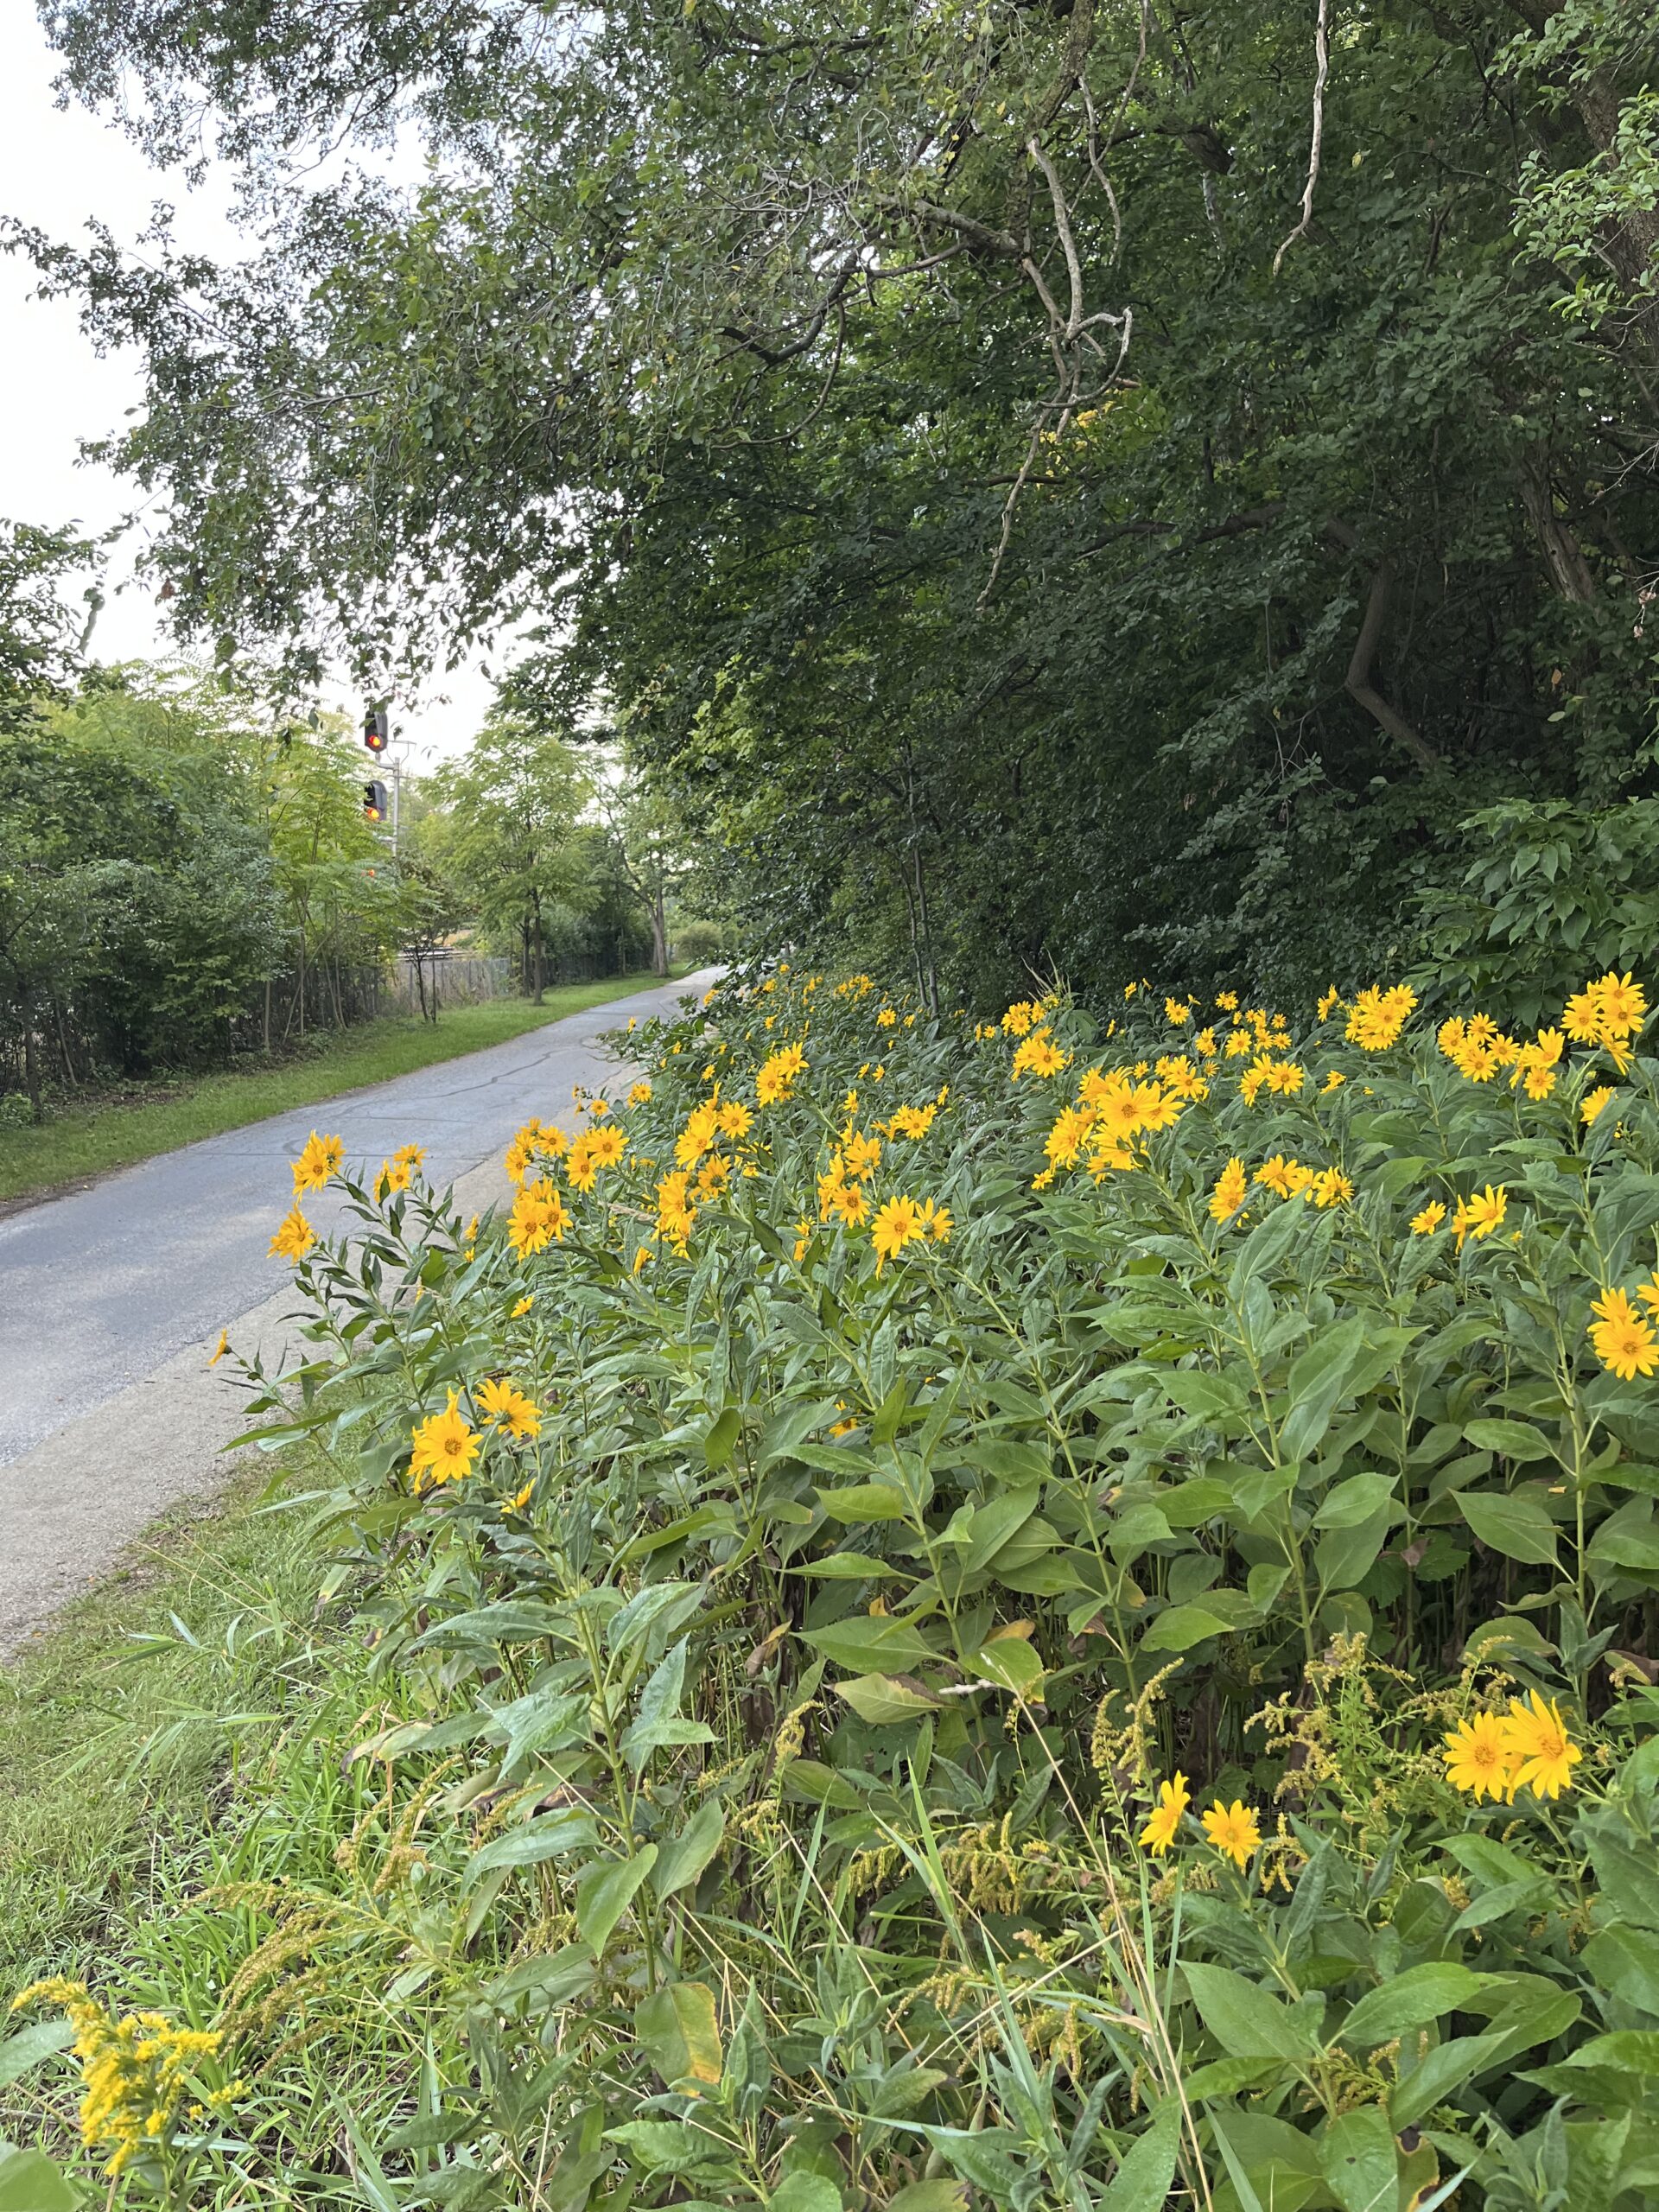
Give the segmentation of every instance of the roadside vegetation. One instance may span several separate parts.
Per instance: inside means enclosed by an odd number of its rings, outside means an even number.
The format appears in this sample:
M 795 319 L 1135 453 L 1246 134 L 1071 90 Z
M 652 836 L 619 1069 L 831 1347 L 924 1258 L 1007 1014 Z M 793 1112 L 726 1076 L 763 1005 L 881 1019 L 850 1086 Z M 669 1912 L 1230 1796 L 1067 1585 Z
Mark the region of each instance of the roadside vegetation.
M 1153 2212 L 1168 2202 L 1234 2212 L 1643 2206 L 1659 2177 L 1659 1733 L 1652 1630 L 1659 1567 L 1651 1438 L 1659 1371 L 1659 1109 L 1641 984 L 1618 972 L 1580 982 L 1540 1026 L 1506 1027 L 1461 1000 L 1455 976 L 1327 995 L 1303 1014 L 1132 989 L 1109 1020 L 1039 995 L 987 1022 L 779 967 L 627 1039 L 639 1081 L 514 1140 L 512 1209 L 478 1224 L 446 1214 L 411 1161 L 346 1163 L 323 1137 L 300 1160 L 284 1242 L 315 1327 L 298 1398 L 249 1372 L 266 1445 L 321 1453 L 341 1548 L 318 1593 L 353 1623 L 308 1662 L 302 1722 L 237 1766 L 200 1847 L 157 1847 L 168 1897 L 23 1999 L 10 2124 L 88 2189 L 190 2206 L 772 2207 L 781 2212 Z M 354 1237 L 315 1239 L 306 1193 L 336 1181 L 350 1197 Z
M 656 979 L 643 970 L 600 982 L 549 988 L 539 1001 L 516 996 L 442 1008 L 436 1021 L 392 1016 L 315 1037 L 304 1051 L 272 1064 L 257 1058 L 245 1068 L 194 1078 L 162 1078 L 61 1109 L 42 1128 L 22 1120 L 0 1124 L 0 1201 L 49 1192 L 283 1111 L 317 1102 L 510 1039 L 534 1028 L 651 986 Z

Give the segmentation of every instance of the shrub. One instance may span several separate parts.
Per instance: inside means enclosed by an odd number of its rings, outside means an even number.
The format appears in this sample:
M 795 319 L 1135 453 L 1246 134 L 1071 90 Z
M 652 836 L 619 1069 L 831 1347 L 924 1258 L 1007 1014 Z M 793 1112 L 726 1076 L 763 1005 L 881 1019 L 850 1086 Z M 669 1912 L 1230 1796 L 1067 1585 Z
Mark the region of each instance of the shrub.
M 216 2137 L 199 2156 L 224 2177 L 315 2159 L 337 2133 L 386 2203 L 848 2207 L 1216 2207 L 1641 2206 L 1659 2177 L 1659 1738 L 1655 1735 L 1656 1063 L 1642 1055 L 1643 993 L 1616 974 L 1574 995 L 1559 1029 L 1514 1039 L 1477 1014 L 1429 1030 L 1404 987 L 1327 998 L 1304 1030 L 1266 1012 L 1131 995 L 1103 1027 L 1052 998 L 976 1027 L 786 969 L 733 983 L 627 1040 L 647 1072 L 613 1105 L 582 1100 L 572 1131 L 530 1123 L 508 1154 L 518 1193 L 505 1218 L 464 1224 L 404 1154 L 362 1175 L 316 1141 L 283 1239 L 315 1316 L 300 1413 L 265 1384 L 266 1442 L 312 1435 L 333 1453 L 374 1592 L 364 1610 L 379 1701 L 319 1770 L 382 1777 L 305 1879 L 213 1896 L 173 1936 L 172 2003 L 219 2034 L 261 2112 L 257 2152 Z M 299 2044 L 310 2086 L 385 2032 L 402 2055 L 322 2131 L 294 2104 Z M 314 1239 L 303 1187 L 341 1186 L 357 1241 Z M 191 1960 L 212 1956 L 229 1997 L 207 2005 Z

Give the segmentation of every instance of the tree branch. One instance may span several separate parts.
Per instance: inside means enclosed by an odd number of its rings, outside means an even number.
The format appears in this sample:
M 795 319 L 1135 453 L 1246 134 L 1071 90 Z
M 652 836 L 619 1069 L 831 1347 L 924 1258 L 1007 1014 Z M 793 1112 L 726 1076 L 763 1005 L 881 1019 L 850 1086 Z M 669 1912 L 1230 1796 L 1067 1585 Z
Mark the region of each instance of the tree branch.
M 1329 67 L 1329 0 L 1319 0 L 1316 29 L 1316 73 L 1313 106 L 1313 123 L 1308 169 L 1299 222 L 1278 248 L 1272 267 L 1272 276 L 1276 278 L 1290 245 L 1306 235 L 1312 223 L 1314 194 L 1320 171 L 1324 122 L 1324 101 Z

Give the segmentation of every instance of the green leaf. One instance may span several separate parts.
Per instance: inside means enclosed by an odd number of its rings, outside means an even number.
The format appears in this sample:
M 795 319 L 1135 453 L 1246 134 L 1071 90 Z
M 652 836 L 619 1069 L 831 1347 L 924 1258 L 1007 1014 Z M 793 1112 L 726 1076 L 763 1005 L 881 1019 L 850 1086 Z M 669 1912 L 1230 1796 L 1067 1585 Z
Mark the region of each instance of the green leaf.
M 802 1631 L 802 1640 L 819 1651 L 834 1665 L 855 1676 L 874 1673 L 906 1673 L 937 1658 L 937 1654 L 918 1630 L 910 1624 L 887 1615 L 856 1615 L 819 1629 Z
M 567 1811 L 529 1821 L 496 1836 L 474 1853 L 467 1866 L 466 1881 L 468 1886 L 493 1870 L 518 1867 L 545 1861 L 576 1849 L 590 1847 L 597 1841 L 597 1825 L 592 1815 L 582 1811 Z
M 1358 2049 L 1370 2050 L 1464 2006 L 1491 1983 L 1491 1979 L 1453 1961 L 1431 1961 L 1406 1970 L 1357 2000 L 1338 2031 L 1338 2039 Z
M 1339 1483 L 1330 1491 L 1313 1517 L 1312 1526 L 1322 1529 L 1344 1529 L 1353 1528 L 1372 1518 L 1392 1497 L 1397 1478 L 1377 1472 L 1358 1473 Z
M 967 2212 L 967 2186 L 960 2182 L 938 2179 L 907 2184 L 889 2200 L 886 2212 Z
M 54 2162 L 38 2149 L 0 2151 L 0 2212 L 74 2212 L 82 2201 L 79 2194 Z
M 717 1471 L 729 1464 L 742 1429 L 742 1409 L 736 1406 L 726 1407 L 711 1425 L 704 1438 L 703 1449 L 706 1465 L 711 1471 Z
M 1367 1520 L 1355 1525 L 1327 1528 L 1314 1548 L 1313 1566 L 1322 1592 L 1351 1591 L 1369 1573 L 1382 1550 L 1398 1509 L 1387 1499 Z
M 881 1481 L 820 1491 L 817 1497 L 825 1513 L 845 1524 L 867 1523 L 904 1519 L 910 1510 L 906 1497 L 894 1485 Z
M 1524 1494 L 1459 1492 L 1456 1502 L 1476 1536 L 1488 1548 L 1522 1562 L 1554 1567 L 1557 1563 L 1555 1527 L 1538 1498 Z
M 713 1732 L 707 1724 L 682 1718 L 677 1711 L 683 1692 L 689 1639 L 682 1638 L 668 1653 L 652 1674 L 641 1694 L 636 1718 L 621 1738 L 621 1751 L 637 1775 L 654 1749 L 713 1741 Z
M 1394 2212 L 1396 2202 L 1397 2158 L 1395 2136 L 1388 2116 L 1378 2105 L 1357 2107 L 1338 2115 L 1326 2126 L 1319 2148 L 1324 2177 L 1343 2212 Z
M 603 1955 L 607 1942 L 658 1858 L 658 1846 L 651 1843 L 629 1859 L 593 1862 L 582 1872 L 576 1884 L 575 1912 L 579 1933 L 598 1958 Z
M 1141 1641 L 1142 1651 L 1183 1651 L 1210 1637 L 1227 1631 L 1230 1624 L 1198 1603 L 1172 1606 L 1158 1616 Z
M 1489 1451 L 1515 1461 L 1528 1462 L 1554 1457 L 1553 1448 L 1539 1429 L 1531 1424 L 1504 1418 L 1476 1419 L 1465 1425 L 1464 1435 L 1474 1449 Z
M 861 1719 L 874 1725 L 891 1725 L 914 1721 L 922 1714 L 938 1709 L 944 1701 L 912 1677 L 874 1674 L 837 1681 L 832 1687 Z
M 1495 2061 L 1505 2039 L 1496 2033 L 1454 2038 L 1431 2050 L 1395 2086 L 1389 2098 L 1389 2120 L 1396 2133 L 1418 2122 L 1436 2106 L 1443 2102 Z
M 1291 1365 L 1286 1382 L 1291 1404 L 1280 1431 L 1280 1457 L 1286 1461 L 1306 1459 L 1323 1437 L 1341 1396 L 1351 1369 L 1364 1346 L 1366 1317 L 1357 1315 L 1335 1327 L 1323 1330 Z
M 1579 2046 L 1559 2063 L 1564 2066 L 1592 2068 L 1606 2066 L 1624 2072 L 1647 2076 L 1659 2076 L 1659 2031 L 1624 2030 L 1596 2037 Z
M 1582 1962 L 1599 1984 L 1626 2001 L 1659 2020 L 1659 1935 L 1636 1926 L 1627 1925 L 1598 1933 L 1583 1948 Z
M 1312 2057 L 1319 2045 L 1308 2014 L 1294 2009 L 1258 1984 L 1227 1967 L 1189 1962 L 1184 1969 L 1191 1993 L 1206 2028 L 1230 2056 L 1260 2056 L 1299 2060 Z
M 972 1670 L 1019 1696 L 1039 1700 L 1036 1692 L 1045 1673 L 1040 1656 L 1027 1638 L 1019 1635 L 995 1637 L 981 1646 L 969 1662 Z
M 700 1981 L 671 1983 L 657 1990 L 637 2005 L 634 2015 L 635 2033 L 654 2068 L 669 2088 L 690 2086 L 693 2094 L 719 2086 L 724 2062 L 714 1992 Z
M 1020 2147 L 1020 2139 L 1014 2131 L 1002 2126 L 966 2130 L 923 2123 L 912 2123 L 960 2176 L 986 2196 L 992 2204 L 1006 2204 L 1021 2194 L 1026 2171 L 1025 2163 L 1011 2155 Z
M 10 2086 L 38 2063 L 68 2047 L 75 2038 L 74 2024 L 64 2018 L 30 2024 L 0 2044 L 0 2089 Z
M 1160 2212 L 1168 2201 L 1179 2145 L 1181 2119 L 1179 2101 L 1172 2100 L 1159 2109 L 1150 2127 L 1135 2141 L 1122 2157 L 1110 2182 L 1097 2200 L 1098 2212 Z
M 806 2171 L 795 2171 L 785 2176 L 767 2200 L 768 2212 L 842 2212 L 842 2193 L 834 2183 L 823 2175 Z
M 696 1882 L 710 1862 L 723 1840 L 725 1825 L 723 1809 L 712 1800 L 702 1806 L 675 1837 L 658 1840 L 658 1855 L 652 1873 L 652 1891 L 661 1901 Z

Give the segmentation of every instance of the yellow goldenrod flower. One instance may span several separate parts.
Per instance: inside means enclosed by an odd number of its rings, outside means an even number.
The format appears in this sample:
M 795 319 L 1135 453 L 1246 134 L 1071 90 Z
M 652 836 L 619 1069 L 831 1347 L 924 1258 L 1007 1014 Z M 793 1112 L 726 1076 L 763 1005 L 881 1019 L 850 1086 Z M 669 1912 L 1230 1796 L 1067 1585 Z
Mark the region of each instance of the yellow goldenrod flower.
M 1425 1236 L 1433 1234 L 1446 1218 L 1446 1207 L 1441 1201 L 1432 1201 L 1411 1218 L 1409 1226 L 1412 1235 Z
M 1589 1091 L 1582 1100 L 1580 1109 L 1580 1118 L 1586 1126 L 1593 1124 L 1605 1107 L 1617 1095 L 1617 1087 L 1611 1085 L 1600 1085 Z
M 511 1318 L 514 1319 L 522 1318 L 532 1309 L 535 1300 L 533 1294 L 520 1298 L 512 1310 Z
M 634 1082 L 627 1092 L 627 1102 L 631 1106 L 639 1107 L 649 1103 L 652 1096 L 652 1085 L 649 1080 L 643 1079 Z
M 41 1999 L 59 2005 L 75 2030 L 73 2050 L 81 2069 L 83 2087 L 79 2118 L 83 2140 L 89 2150 L 109 2149 L 104 2172 L 113 2181 L 141 2154 L 168 2149 L 186 2089 L 191 2060 L 216 2055 L 223 2038 L 219 2032 L 181 2029 L 156 2011 L 129 2015 L 118 2020 L 79 1983 L 56 1977 L 30 1984 L 14 2000 L 12 2010 Z M 201 2102 L 209 2108 L 222 2110 L 242 2087 L 238 2082 L 217 2093 L 202 2091 Z

